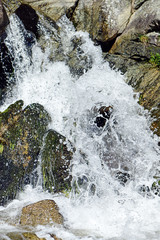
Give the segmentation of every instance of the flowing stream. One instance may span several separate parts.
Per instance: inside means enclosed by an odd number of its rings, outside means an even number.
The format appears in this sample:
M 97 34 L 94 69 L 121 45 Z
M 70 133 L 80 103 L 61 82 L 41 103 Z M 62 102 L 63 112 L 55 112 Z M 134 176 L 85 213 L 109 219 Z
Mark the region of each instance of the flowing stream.
M 92 42 L 87 33 L 75 31 L 71 23 L 64 16 L 57 24 L 62 28 L 58 37 L 61 39 L 63 52 L 66 57 L 71 47 L 71 40 L 76 37 L 81 39 L 81 55 L 85 54 L 87 66 L 79 76 L 71 73 L 67 62 L 49 60 L 49 56 L 52 50 L 48 44 L 44 53 L 37 42 L 29 46 L 25 39 L 27 32 L 17 17 L 11 16 L 6 44 L 10 52 L 14 57 L 13 63 L 15 74 L 15 83 L 8 91 L 6 99 L 1 107 L 1 111 L 17 100 L 22 99 L 26 105 L 37 102 L 43 105 L 51 116 L 52 121 L 49 127 L 64 135 L 68 140 L 74 144 L 76 150 L 73 157 L 71 173 L 74 181 L 77 181 L 78 193 L 72 190 L 68 197 L 63 194 L 51 194 L 42 190 L 41 181 L 35 186 L 27 185 L 17 198 L 4 207 L 0 207 L 0 239 L 10 240 L 6 233 L 26 231 L 17 223 L 22 207 L 28 204 L 44 199 L 55 199 L 65 220 L 64 226 L 38 226 L 33 230 L 39 238 L 52 239 L 49 232 L 64 240 L 76 240 L 80 239 L 101 240 L 141 240 L 145 239 L 160 240 L 160 198 L 149 189 L 154 181 L 153 177 L 159 170 L 160 151 L 158 145 L 158 138 L 150 130 L 150 115 L 137 102 L 138 97 L 130 86 L 125 83 L 125 77 L 118 72 L 110 69 L 109 65 L 103 59 L 101 49 Z M 95 118 L 98 110 L 101 106 L 112 106 L 111 116 L 106 122 L 102 129 L 95 126 Z M 39 29 L 44 35 L 45 41 L 49 44 L 50 36 L 45 27 L 40 22 Z M 118 173 L 128 177 L 125 186 L 116 177 Z

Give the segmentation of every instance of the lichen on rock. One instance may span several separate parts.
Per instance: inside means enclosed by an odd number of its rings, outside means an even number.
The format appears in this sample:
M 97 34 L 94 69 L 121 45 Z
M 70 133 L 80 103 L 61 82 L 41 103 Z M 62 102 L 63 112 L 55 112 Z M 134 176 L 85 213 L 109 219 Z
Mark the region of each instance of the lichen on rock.
M 30 105 L 23 109 L 23 102 L 24 101 L 20 100 L 15 103 L 9 106 L 5 111 L 0 113 L 0 160 L 1 164 L 0 171 L 1 172 L 0 181 L 1 188 L 0 193 L 0 202 L 1 204 L 5 203 L 8 199 L 13 199 L 16 195 L 17 191 L 21 189 L 22 187 L 29 180 L 26 180 L 29 175 L 37 165 L 37 161 L 43 141 L 43 137 L 47 129 L 48 124 L 50 120 L 50 117 L 42 105 L 36 103 Z

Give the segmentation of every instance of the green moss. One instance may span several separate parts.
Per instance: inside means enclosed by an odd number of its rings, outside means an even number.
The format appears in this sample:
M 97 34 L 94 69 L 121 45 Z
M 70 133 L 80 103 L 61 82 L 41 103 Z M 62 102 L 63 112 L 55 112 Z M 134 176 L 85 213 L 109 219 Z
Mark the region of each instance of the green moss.
M 144 94 L 140 93 L 138 103 L 141 105 L 144 100 L 143 95 Z
M 15 146 L 15 144 L 10 143 L 10 149 L 14 150 Z
M 4 147 L 1 143 L 0 146 L 0 151 L 1 155 L 4 149 Z
M 149 62 L 153 65 L 160 68 L 160 54 L 158 53 L 154 54 L 151 54 L 151 56 Z

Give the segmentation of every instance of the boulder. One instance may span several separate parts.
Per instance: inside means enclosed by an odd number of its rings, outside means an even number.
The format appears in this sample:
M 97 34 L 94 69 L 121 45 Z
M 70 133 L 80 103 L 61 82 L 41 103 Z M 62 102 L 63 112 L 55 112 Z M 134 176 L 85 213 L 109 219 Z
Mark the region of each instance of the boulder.
M 128 55 L 130 57 L 129 55 L 139 55 L 140 51 L 139 51 L 141 47 L 142 52 L 146 51 L 147 54 L 149 50 L 157 45 L 157 42 L 159 46 L 159 42 L 157 34 L 159 34 L 160 26 L 160 4 L 159 0 L 149 0 L 144 2 L 142 6 L 136 11 L 133 13 L 127 26 L 124 31 L 117 39 L 110 52 L 111 53 L 115 53 L 124 55 Z M 138 53 L 134 52 L 138 49 Z M 127 48 L 128 49 L 124 52 L 125 48 Z M 129 47 L 126 46 L 129 44 Z
M 20 224 L 22 225 L 35 226 L 40 225 L 55 224 L 53 223 L 59 224 L 63 224 L 63 217 L 59 212 L 59 210 L 57 204 L 52 200 L 43 200 L 23 207 L 21 216 L 20 220 Z
M 51 192 L 55 192 L 66 191 L 70 189 L 71 187 L 70 164 L 70 162 L 72 158 L 72 150 L 67 147 L 67 143 L 65 137 L 64 137 L 55 131 L 53 130 L 49 130 L 45 138 L 43 147 L 41 155 L 41 166 L 42 170 L 43 180 L 44 189 L 48 190 Z
M 113 1 L 107 0 L 101 0 L 97 1 L 91 0 L 82 1 L 84 0 L 79 0 L 77 6 L 74 11 L 71 17 L 70 18 L 75 26 L 77 30 L 81 30 L 86 31 L 90 34 L 93 39 L 101 42 L 105 42 L 114 39 L 120 34 L 123 32 L 130 18 L 132 10 L 132 5 L 130 0 L 111 0 Z
M 43 137 L 46 131 L 47 126 L 50 120 L 49 114 L 45 111 L 44 107 L 39 104 L 35 103 L 27 106 L 26 108 L 22 109 L 23 105 L 23 101 L 20 100 L 13 104 L 8 107 L 9 108 L 0 114 L 0 203 L 3 204 L 9 199 L 13 199 L 16 195 L 17 191 L 21 189 L 24 184 L 29 183 L 29 176 L 37 165 L 37 159 L 40 152 L 41 146 L 43 141 Z
M 68 9 L 74 9 L 74 7 L 76 4 L 77 0 L 65 0 L 61 1 L 53 0 L 52 1 L 48 0 L 42 0 L 44 1 L 38 0 L 19 0 L 21 3 L 29 5 L 34 9 L 43 15 L 46 16 L 50 17 L 52 20 L 56 21 L 62 17 L 65 14 L 70 10 Z

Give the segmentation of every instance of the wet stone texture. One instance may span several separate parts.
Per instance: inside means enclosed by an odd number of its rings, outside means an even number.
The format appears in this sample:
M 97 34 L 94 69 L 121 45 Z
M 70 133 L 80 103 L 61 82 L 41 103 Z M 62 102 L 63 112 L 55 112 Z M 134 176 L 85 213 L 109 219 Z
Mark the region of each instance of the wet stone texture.
M 30 226 L 43 225 L 56 223 L 57 224 L 63 224 L 63 217 L 59 212 L 58 206 L 56 204 L 53 200 L 43 200 L 32 204 L 31 204 L 27 206 L 22 209 L 22 213 L 20 221 L 21 226 L 22 225 L 26 225 Z
M 45 189 L 51 192 L 61 192 L 70 190 L 71 186 L 70 164 L 70 162 L 72 158 L 73 153 L 71 148 L 67 147 L 67 143 L 65 137 L 53 130 L 49 130 L 45 138 L 41 156 L 41 166 L 42 170 L 43 180 L 44 189 Z
M 39 104 L 32 104 L 23 109 L 23 101 L 21 100 L 13 104 L 8 107 L 4 112 L 0 113 L 0 174 L 0 203 L 4 204 L 7 200 L 15 198 L 17 192 L 21 189 L 24 184 L 30 183 L 30 175 L 37 165 L 37 161 L 43 140 L 43 137 L 46 131 L 50 118 L 44 107 Z

